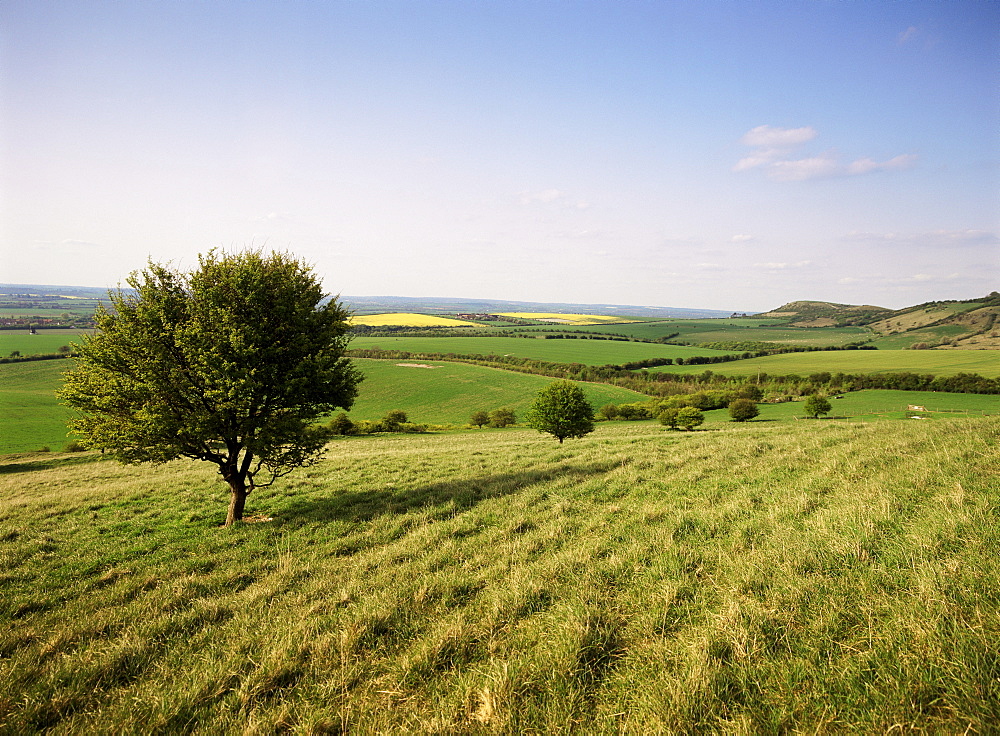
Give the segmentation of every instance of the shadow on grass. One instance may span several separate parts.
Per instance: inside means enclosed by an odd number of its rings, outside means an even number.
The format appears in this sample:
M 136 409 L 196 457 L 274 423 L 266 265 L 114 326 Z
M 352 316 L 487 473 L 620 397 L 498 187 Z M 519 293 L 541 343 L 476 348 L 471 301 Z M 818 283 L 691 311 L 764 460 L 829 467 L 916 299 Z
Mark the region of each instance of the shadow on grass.
M 54 469 L 103 461 L 101 455 L 97 453 L 86 453 L 66 456 L 57 454 L 51 456 L 39 458 L 37 453 L 30 456 L 38 459 L 20 459 L 24 456 L 18 455 L 0 457 L 0 474 L 9 474 Z
M 364 492 L 334 491 L 328 495 L 312 494 L 308 497 L 292 499 L 284 508 L 276 509 L 275 523 L 292 524 L 303 521 L 367 521 L 384 514 L 401 514 L 420 509 L 446 507 L 447 514 L 467 509 L 485 500 L 515 493 L 534 485 L 554 480 L 569 480 L 576 484 L 598 475 L 603 475 L 620 466 L 620 461 L 579 465 L 559 465 L 493 475 L 457 478 L 424 485 L 392 487 Z

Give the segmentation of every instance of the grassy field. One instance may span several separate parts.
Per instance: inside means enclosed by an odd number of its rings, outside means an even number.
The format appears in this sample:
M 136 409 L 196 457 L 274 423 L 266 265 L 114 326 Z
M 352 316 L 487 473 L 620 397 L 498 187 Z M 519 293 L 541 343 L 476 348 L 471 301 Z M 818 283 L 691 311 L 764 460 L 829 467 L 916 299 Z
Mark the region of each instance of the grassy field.
M 676 373 L 701 373 L 708 369 L 715 373 L 730 375 L 752 375 L 758 373 L 777 375 L 795 374 L 804 376 L 819 372 L 868 373 L 907 372 L 948 376 L 963 372 L 974 373 L 993 378 L 1000 376 L 1000 352 L 993 350 L 850 350 L 839 351 L 783 354 L 713 365 L 665 366 L 654 370 Z
M 555 379 L 451 362 L 433 362 L 421 363 L 358 359 L 355 364 L 365 373 L 366 379 L 360 386 L 358 399 L 350 412 L 351 419 L 377 419 L 394 409 L 404 409 L 412 422 L 440 424 L 466 424 L 474 410 L 488 411 L 503 407 L 511 408 L 520 416 L 526 411 L 539 391 Z M 607 403 L 625 403 L 643 400 L 648 397 L 625 389 L 603 384 L 582 384 L 588 400 L 597 407 Z
M 539 390 L 554 379 L 456 363 L 431 363 L 434 368 L 402 367 L 394 361 L 358 360 L 357 364 L 366 375 L 357 400 L 350 413 L 351 419 L 377 419 L 394 409 L 405 410 L 413 422 L 440 424 L 466 424 L 473 411 L 509 407 L 520 415 L 526 410 Z M 5 420 L 0 428 L 0 454 L 36 450 L 45 445 L 59 451 L 68 443 L 66 424 L 71 412 L 59 404 L 54 394 L 69 363 L 62 360 L 0 364 L 0 410 Z M 627 403 L 647 398 L 628 390 L 601 384 L 585 384 L 585 393 L 595 406 L 611 403 Z
M 726 352 L 688 347 L 621 341 L 566 339 L 546 339 L 501 337 L 359 337 L 351 341 L 351 347 L 357 349 L 377 347 L 386 350 L 437 353 L 513 355 L 526 358 L 557 362 L 591 365 L 617 364 L 644 359 L 666 357 L 673 358 L 700 355 L 722 355 Z
M 27 330 L 0 330 L 0 357 L 6 357 L 16 351 L 23 355 L 54 353 L 62 346 L 68 345 L 72 342 L 79 342 L 83 333 L 79 330 L 41 330 L 35 335 L 28 334 Z
M 651 425 L 601 425 L 593 435 L 563 444 L 528 430 L 346 439 L 331 444 L 330 458 L 250 497 L 248 509 L 261 521 L 221 530 L 227 497 L 206 465 L 177 461 L 161 468 L 127 469 L 95 455 L 21 457 L 0 467 L 0 731 L 7 733 L 677 733 L 991 733 L 1000 721 L 1000 531 L 995 464 L 1000 419 L 854 424 L 827 421 L 727 426 L 716 431 L 669 432 Z
M 787 343 L 792 345 L 821 346 L 840 345 L 870 338 L 872 334 L 862 327 L 827 328 L 794 328 L 769 326 L 777 320 L 736 319 L 714 319 L 678 320 L 617 325 L 587 327 L 586 332 L 624 334 L 642 339 L 654 340 L 669 335 L 677 335 L 670 339 L 696 344 L 721 341 L 754 341 Z
M 54 394 L 56 388 L 60 383 L 60 374 L 70 366 L 67 360 L 53 360 L 0 364 L 0 415 L 3 419 L 0 423 L 0 454 L 36 450 L 46 446 L 54 450 L 61 450 L 69 441 L 66 424 L 70 416 L 70 410 L 60 405 Z
M 351 317 L 351 324 L 371 326 L 400 326 L 423 327 L 450 327 L 479 326 L 474 322 L 430 315 L 411 313 L 382 313 L 384 314 L 362 315 Z

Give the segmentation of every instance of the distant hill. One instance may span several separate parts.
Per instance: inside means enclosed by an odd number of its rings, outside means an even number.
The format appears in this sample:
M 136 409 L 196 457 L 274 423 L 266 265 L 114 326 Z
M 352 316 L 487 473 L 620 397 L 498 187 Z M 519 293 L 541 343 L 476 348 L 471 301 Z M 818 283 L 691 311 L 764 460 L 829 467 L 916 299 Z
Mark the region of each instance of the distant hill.
M 518 312 L 580 313 L 617 316 L 630 316 L 660 319 L 724 318 L 732 315 L 732 311 L 670 307 L 602 304 L 553 303 L 435 297 L 361 296 L 339 296 L 340 300 L 359 315 L 387 312 L 412 312 L 434 314 Z
M 756 315 L 758 317 L 786 319 L 789 326 L 802 327 L 820 327 L 864 325 L 892 314 L 893 310 L 887 308 L 869 305 L 853 305 L 816 301 L 794 301 L 768 312 Z
M 994 328 L 1000 318 L 1000 293 L 994 292 L 984 298 L 929 302 L 897 310 L 868 305 L 852 305 L 813 301 L 795 301 L 756 316 L 782 319 L 791 327 L 815 327 L 865 325 L 877 335 L 875 344 L 887 348 L 954 348 L 991 349 L 1000 348 L 1000 332 Z

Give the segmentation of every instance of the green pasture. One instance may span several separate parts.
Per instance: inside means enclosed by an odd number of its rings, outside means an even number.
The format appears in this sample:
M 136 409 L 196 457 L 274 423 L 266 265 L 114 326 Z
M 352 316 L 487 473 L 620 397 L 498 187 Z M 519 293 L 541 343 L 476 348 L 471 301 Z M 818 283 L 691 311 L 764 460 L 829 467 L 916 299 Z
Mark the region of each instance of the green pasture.
M 777 342 L 805 346 L 824 346 L 839 345 L 867 339 L 873 335 L 864 327 L 793 328 L 768 326 L 780 320 L 742 319 L 718 319 L 678 320 L 632 324 L 570 328 L 578 331 L 623 334 L 641 339 L 652 340 L 678 333 L 672 340 L 696 343 L 735 341 Z
M 563 444 L 530 430 L 345 438 L 330 442 L 328 458 L 250 494 L 247 523 L 224 529 L 227 492 L 211 464 L 179 460 L 160 467 L 125 467 L 94 454 L 9 456 L 0 465 L 0 732 L 12 734 L 273 734 L 570 734 L 989 734 L 1000 724 L 1000 532 L 995 462 L 1000 418 L 938 422 L 760 422 L 720 425 L 713 431 L 673 432 L 649 423 L 602 423 L 592 435 Z
M 711 365 L 665 366 L 651 370 L 674 373 L 702 373 L 709 369 L 714 373 L 737 376 L 764 373 L 775 375 L 787 375 L 792 374 L 804 376 L 817 372 L 870 373 L 906 372 L 947 376 L 959 373 L 974 373 L 993 378 L 1000 376 L 1000 350 L 847 350 L 783 354 Z
M 467 425 L 471 412 L 478 410 L 488 411 L 502 407 L 511 408 L 521 417 L 539 391 L 554 380 L 550 378 L 452 362 L 419 362 L 432 367 L 413 367 L 416 361 L 396 361 L 356 359 L 355 363 L 366 377 L 359 387 L 359 395 L 349 414 L 353 420 L 376 420 L 395 408 L 405 410 L 411 422 Z M 610 385 L 585 383 L 581 384 L 588 399 L 596 407 L 609 403 L 628 403 L 647 399 L 644 395 Z
M 472 412 L 507 407 L 522 415 L 539 391 L 554 379 L 451 362 L 432 362 L 433 368 L 400 367 L 393 361 L 359 359 L 355 362 L 367 378 L 359 386 L 359 396 L 350 413 L 351 419 L 379 419 L 389 411 L 399 409 L 406 411 L 414 423 L 466 425 Z M 4 417 L 0 433 L 0 454 L 34 450 L 46 445 L 54 450 L 62 449 L 68 442 L 66 423 L 72 413 L 56 401 L 55 392 L 60 384 L 62 372 L 71 365 L 66 359 L 18 363 L 0 364 L 0 416 Z M 647 398 L 629 390 L 602 384 L 583 384 L 588 399 L 597 407 L 607 403 L 628 403 Z
M 70 330 L 46 330 L 42 329 L 32 336 L 27 330 L 0 330 L 0 357 L 8 357 L 12 352 L 17 351 L 22 355 L 56 353 L 59 347 L 68 345 L 72 342 L 80 342 L 83 331 L 74 329 Z
M 620 341 L 494 337 L 358 337 L 351 341 L 350 347 L 354 349 L 374 348 L 436 354 L 482 354 L 511 355 L 525 358 L 565 363 L 577 363 L 588 365 L 618 364 L 652 358 L 670 358 L 727 354 L 723 351 L 678 346 Z
M 907 419 L 916 416 L 926 419 L 950 419 L 979 416 L 1000 415 L 1000 396 L 933 392 L 882 390 L 862 390 L 828 397 L 833 410 L 818 421 L 824 421 L 845 419 L 850 420 L 877 421 L 883 419 Z M 805 400 L 776 404 L 759 404 L 760 416 L 755 421 L 785 421 L 805 419 Z M 728 421 L 727 410 L 720 410 L 720 418 Z M 909 405 L 923 407 L 923 411 L 908 410 Z
M 70 441 L 66 424 L 71 414 L 69 409 L 60 405 L 54 393 L 60 382 L 61 373 L 71 366 L 68 359 L 50 360 L 0 364 L 0 454 L 36 450 L 46 445 L 53 450 L 60 450 Z
M 965 325 L 938 325 L 938 326 L 915 330 L 905 333 L 889 335 L 878 338 L 871 343 L 880 349 L 895 350 L 903 350 L 911 348 L 916 343 L 926 343 L 933 345 L 945 341 L 961 337 L 969 332 L 969 327 Z

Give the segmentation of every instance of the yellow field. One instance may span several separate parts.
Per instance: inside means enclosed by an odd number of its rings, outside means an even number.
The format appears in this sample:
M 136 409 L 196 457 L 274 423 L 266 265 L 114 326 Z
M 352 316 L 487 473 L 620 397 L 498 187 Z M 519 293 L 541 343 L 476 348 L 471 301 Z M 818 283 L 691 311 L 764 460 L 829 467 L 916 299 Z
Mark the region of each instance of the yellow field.
M 635 320 L 628 319 L 615 316 L 578 314 L 514 312 L 510 313 L 497 313 L 501 316 L 544 321 L 560 324 L 587 325 L 622 323 L 634 322 Z
M 351 319 L 350 324 L 376 326 L 438 327 L 451 327 L 476 326 L 477 323 L 461 320 L 414 313 L 384 313 L 382 314 L 356 316 Z

